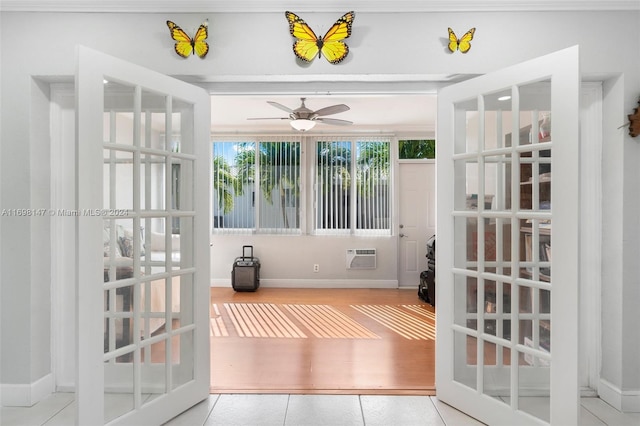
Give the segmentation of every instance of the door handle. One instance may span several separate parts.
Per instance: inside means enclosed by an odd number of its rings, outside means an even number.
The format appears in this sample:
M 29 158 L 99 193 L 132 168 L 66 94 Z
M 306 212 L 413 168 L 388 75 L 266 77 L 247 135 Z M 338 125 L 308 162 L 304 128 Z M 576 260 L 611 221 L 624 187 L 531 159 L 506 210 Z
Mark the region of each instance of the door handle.
M 405 234 L 401 233 L 399 235 L 400 238 L 407 236 Z

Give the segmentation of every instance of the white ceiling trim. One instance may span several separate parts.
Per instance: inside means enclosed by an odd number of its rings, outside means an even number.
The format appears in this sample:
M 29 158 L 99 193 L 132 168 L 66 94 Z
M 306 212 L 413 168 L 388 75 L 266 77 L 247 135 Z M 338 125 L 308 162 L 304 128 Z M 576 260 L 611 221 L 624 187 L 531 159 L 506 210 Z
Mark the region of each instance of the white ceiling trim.
M 456 74 L 369 74 L 364 76 L 359 74 L 333 74 L 329 75 L 323 74 L 293 75 L 288 75 L 263 74 L 259 75 L 231 75 L 205 76 L 197 81 L 208 82 L 230 82 L 234 83 L 261 82 L 285 82 L 289 83 L 302 82 L 306 83 L 313 82 L 374 82 L 378 83 L 399 82 L 448 82 L 460 79 L 461 75 Z
M 481 1 L 475 0 L 353 0 L 346 2 L 338 0 L 309 0 L 305 1 L 275 0 L 95 0 L 0 0 L 0 11 L 55 12 L 101 12 L 150 13 L 169 12 L 222 13 L 241 12 L 245 13 L 270 12 L 281 12 L 288 9 L 294 9 L 298 12 L 334 12 L 350 9 L 362 12 L 443 12 L 468 11 L 567 11 L 640 10 L 640 0 L 485 0 Z

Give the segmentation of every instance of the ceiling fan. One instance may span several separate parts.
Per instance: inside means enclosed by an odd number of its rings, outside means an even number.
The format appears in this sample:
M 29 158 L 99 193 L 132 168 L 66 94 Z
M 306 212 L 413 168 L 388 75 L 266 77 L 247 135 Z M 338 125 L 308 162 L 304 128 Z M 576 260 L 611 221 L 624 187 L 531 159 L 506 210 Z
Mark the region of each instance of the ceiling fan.
M 305 102 L 306 98 L 301 98 L 301 106 L 295 109 L 292 109 L 274 101 L 266 101 L 271 105 L 288 113 L 289 117 L 261 118 L 247 118 L 251 120 L 278 119 L 283 120 L 289 120 L 292 127 L 299 131 L 307 131 L 313 128 L 317 122 L 334 125 L 347 125 L 354 124 L 350 121 L 323 117 L 325 116 L 347 111 L 351 108 L 344 104 L 339 104 L 330 106 L 314 111 L 306 107 Z

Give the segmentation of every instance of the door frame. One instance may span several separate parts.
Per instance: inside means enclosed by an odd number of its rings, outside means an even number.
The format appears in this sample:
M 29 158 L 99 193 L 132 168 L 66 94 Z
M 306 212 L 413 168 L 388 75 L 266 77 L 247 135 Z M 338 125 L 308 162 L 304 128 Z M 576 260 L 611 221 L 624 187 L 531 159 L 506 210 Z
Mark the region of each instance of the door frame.
M 60 365 L 66 362 L 73 365 L 73 359 L 68 357 L 68 353 L 73 350 L 64 339 L 64 332 L 69 326 L 63 315 L 74 304 L 64 294 L 65 281 L 69 275 L 55 266 L 63 264 L 58 261 L 73 254 L 68 246 L 57 239 L 55 218 L 51 219 L 51 257 L 52 273 L 51 278 L 52 304 L 51 308 L 52 326 L 51 338 L 52 344 L 52 391 L 73 392 L 74 382 L 61 382 Z M 589 383 L 588 387 L 582 386 L 582 396 L 597 396 L 597 388 L 600 377 L 601 348 L 600 327 L 601 300 L 599 296 L 601 285 L 600 264 L 584 260 L 601 259 L 601 248 L 600 239 L 597 243 L 584 246 L 586 250 L 581 255 L 581 274 L 592 283 L 583 293 L 584 297 L 581 306 L 596 314 L 587 316 L 588 325 L 581 330 L 581 336 L 587 336 L 589 340 L 587 347 L 590 354 L 588 363 L 584 367 L 587 371 Z M 581 121 L 583 129 L 582 135 L 581 146 L 585 149 L 581 153 L 583 166 L 596 167 L 601 171 L 600 153 L 602 149 L 602 81 L 582 83 L 587 87 L 588 97 L 596 100 Z M 67 135 L 55 130 L 61 119 L 60 112 L 55 104 L 56 96 L 73 96 L 73 76 L 37 77 L 53 89 L 48 100 L 52 127 L 49 127 L 49 122 L 41 121 L 31 123 L 39 132 L 50 135 L 51 153 L 60 152 L 59 148 Z M 581 195 L 583 202 L 587 200 L 588 208 L 583 207 L 583 230 L 590 224 L 591 229 L 602 229 L 602 207 L 598 202 L 602 189 L 600 173 L 583 173 L 582 178 L 585 183 Z M 36 167 L 51 169 L 51 183 L 60 182 L 66 175 L 66 170 L 55 167 L 51 164 L 55 158 L 52 154 L 50 158 L 37 158 Z M 51 186 L 51 207 L 58 206 L 63 195 Z M 388 89 L 382 88 L 362 94 L 390 93 Z M 246 92 L 237 89 L 223 94 L 246 95 Z M 416 89 L 410 93 L 432 93 L 436 91 Z M 598 233 L 588 231 L 580 234 L 595 237 Z M 208 88 L 209 95 L 216 95 L 217 90 Z M 362 76 L 361 81 L 368 82 L 368 76 Z M 266 85 L 264 92 L 273 93 Z M 294 84 L 297 80 L 292 78 L 287 80 Z M 587 192 L 586 187 L 597 189 Z M 71 188 L 59 188 L 72 192 Z

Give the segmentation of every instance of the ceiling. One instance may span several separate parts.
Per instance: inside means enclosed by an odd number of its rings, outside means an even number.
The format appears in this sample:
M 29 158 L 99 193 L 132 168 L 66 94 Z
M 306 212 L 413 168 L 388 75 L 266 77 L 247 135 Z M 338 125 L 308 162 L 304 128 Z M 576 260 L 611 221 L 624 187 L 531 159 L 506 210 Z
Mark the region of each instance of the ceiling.
M 396 94 L 372 95 L 307 95 L 305 103 L 309 109 L 314 110 L 337 104 L 345 104 L 351 108 L 347 111 L 326 117 L 352 121 L 354 125 L 340 126 L 318 123 L 312 131 L 316 133 L 357 132 L 370 131 L 388 133 L 416 133 L 428 136 L 433 135 L 435 126 L 436 102 L 436 94 Z M 294 110 L 301 105 L 300 96 L 294 95 L 278 96 L 262 95 L 224 95 L 211 97 L 212 123 L 212 133 L 238 133 L 277 132 L 296 133 L 291 127 L 288 119 L 258 120 L 248 120 L 248 118 L 288 118 L 286 112 L 267 103 L 267 101 L 275 101 Z
M 100 0 L 1 0 L 2 11 L 93 12 L 180 12 L 184 13 L 195 12 L 201 13 L 210 12 L 240 12 L 245 13 L 282 11 L 294 5 L 299 12 L 333 12 L 342 10 L 347 7 L 362 12 L 403 12 L 508 11 L 579 10 L 638 10 L 640 5 L 636 0 L 480 0 L 349 0 L 346 5 L 344 0 L 308 0 L 302 1 L 278 0 Z
M 277 119 L 288 117 L 287 112 L 270 105 L 267 101 L 273 101 L 293 109 L 300 107 L 302 97 L 306 98 L 305 105 L 313 111 L 337 104 L 346 104 L 351 110 L 326 117 L 351 121 L 354 125 L 344 126 L 317 124 L 312 131 L 316 133 L 366 132 L 414 134 L 430 137 L 435 135 L 436 94 L 441 87 L 472 78 L 472 74 L 424 75 L 380 76 L 376 75 L 358 76 L 317 75 L 305 76 L 308 80 L 301 80 L 299 76 L 250 76 L 245 78 L 230 76 L 218 78 L 211 76 L 175 76 L 188 82 L 199 86 L 211 93 L 212 133 L 256 133 L 293 132 L 288 120 Z M 265 118 L 275 118 L 271 120 L 247 120 L 251 118 Z

